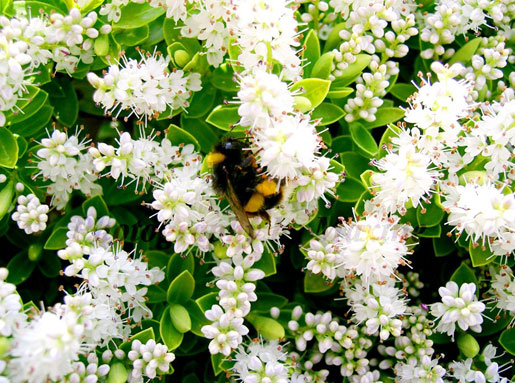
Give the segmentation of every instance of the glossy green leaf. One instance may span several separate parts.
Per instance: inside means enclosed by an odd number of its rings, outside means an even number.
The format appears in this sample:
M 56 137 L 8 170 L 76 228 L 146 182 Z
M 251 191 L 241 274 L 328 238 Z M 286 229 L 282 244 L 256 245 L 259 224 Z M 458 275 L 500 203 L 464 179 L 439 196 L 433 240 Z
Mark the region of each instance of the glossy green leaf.
M 166 12 L 163 7 L 151 7 L 147 2 L 139 3 L 130 2 L 123 7 L 122 6 L 120 19 L 113 25 L 120 28 L 125 28 L 130 29 L 142 27 L 147 25 L 154 20 Z
M 464 283 L 473 283 L 477 284 L 478 282 L 474 272 L 467 264 L 463 263 L 462 263 L 452 275 L 450 279 L 452 281 L 456 282 L 459 286 L 463 284 Z
M 197 302 L 193 300 L 188 300 L 184 305 L 188 312 L 191 319 L 191 332 L 198 336 L 204 337 L 201 328 L 205 325 L 211 324 L 209 323 L 211 322 L 207 320 L 202 310 Z
M 454 63 L 458 63 L 467 64 L 471 59 L 477 50 L 481 42 L 482 37 L 478 37 L 469 41 L 464 45 L 454 54 L 449 62 L 449 65 L 453 65 Z
M 115 40 L 119 44 L 123 46 L 135 46 L 144 42 L 149 36 L 149 29 L 148 25 L 143 25 L 139 27 L 127 29 L 128 28 L 114 28 L 112 33 Z
M 14 194 L 15 190 L 15 185 L 12 179 L 0 186 L 0 221 L 9 210 L 13 201 Z
M 343 22 L 334 26 L 334 27 L 331 31 L 325 43 L 323 52 L 328 52 L 338 48 L 342 42 L 342 40 L 340 36 L 339 35 L 340 31 L 341 31 L 346 28 L 346 24 Z
M 85 217 L 87 214 L 87 212 L 90 207 L 94 207 L 96 211 L 97 215 L 97 219 L 98 219 L 104 216 L 109 216 L 109 212 L 108 207 L 102 196 L 98 195 L 91 197 L 84 202 L 82 206 L 82 210 Z
M 182 128 L 194 136 L 198 141 L 202 152 L 206 153 L 210 152 L 212 148 L 219 140 L 213 128 L 201 119 L 195 119 L 185 118 L 183 113 L 181 116 L 181 124 Z
M 195 281 L 192 275 L 188 270 L 185 270 L 180 274 L 171 282 L 167 292 L 167 301 L 170 303 L 174 303 L 183 304 L 192 297 L 195 287 Z
M 437 238 L 441 237 L 442 229 L 441 225 L 435 225 L 437 226 L 419 228 L 421 229 L 415 234 L 419 237 L 424 238 Z
M 276 262 L 275 257 L 276 257 L 269 249 L 265 249 L 260 260 L 253 265 L 253 267 L 262 270 L 265 274 L 265 276 L 269 276 L 274 274 L 277 272 L 276 267 Z
M 335 86 L 332 84 L 328 93 L 327 97 L 331 99 L 341 99 L 346 97 L 355 91 L 354 90 L 354 89 L 349 87 L 343 86 Z
M 390 92 L 393 96 L 402 101 L 405 102 L 417 89 L 413 84 L 401 83 L 396 83 L 390 90 Z
M 451 254 L 456 251 L 456 247 L 452 238 L 450 238 L 445 234 L 440 236 L 440 238 L 435 238 L 432 240 L 434 252 L 436 257 L 442 257 Z
M 62 264 L 60 259 L 54 251 L 53 253 L 47 252 L 43 252 L 41 258 L 39 259 L 38 266 L 39 269 L 44 276 L 48 278 L 55 278 L 59 276 L 62 269 Z M 30 253 L 29 258 L 30 260 Z
M 334 53 L 328 52 L 322 55 L 316 62 L 312 70 L 311 77 L 316 78 L 324 79 L 328 79 L 331 72 L 334 59 Z
M 444 218 L 445 214 L 441 208 L 434 203 L 429 204 L 421 206 L 419 205 L 417 208 L 417 221 L 419 226 L 426 227 L 430 227 L 438 225 Z
M 484 245 L 480 244 L 475 244 L 471 241 L 469 244 L 469 252 L 473 267 L 484 266 L 494 261 L 495 257 L 492 252 L 488 243 Z
M 338 200 L 342 202 L 356 202 L 360 197 L 362 193 L 366 190 L 361 181 L 355 178 L 347 176 L 344 182 L 340 183 L 337 188 Z
M 334 152 L 339 153 L 348 151 L 352 150 L 353 146 L 352 140 L 350 136 L 346 135 L 344 136 L 339 136 L 333 139 L 331 146 L 331 148 Z
M 340 154 L 340 158 L 342 162 L 345 167 L 345 171 L 348 176 L 358 179 L 362 173 L 370 167 L 369 163 L 370 161 L 369 159 L 355 152 L 345 152 Z
M 503 311 L 499 311 L 499 309 L 495 307 L 487 308 L 482 314 L 486 317 L 485 318 L 481 326 L 483 330 L 477 335 L 481 337 L 486 336 L 498 333 L 504 330 L 511 323 L 512 317 L 509 312 Z
M 235 80 L 234 73 L 230 67 L 222 65 L 214 70 L 210 79 L 211 84 L 216 88 L 228 92 L 237 92 L 239 89 L 239 85 Z
M 194 93 L 190 103 L 190 105 L 187 109 L 186 114 L 187 118 L 199 118 L 207 114 L 212 108 L 214 104 L 216 96 L 217 90 L 213 87 L 207 86 L 199 92 Z
M 231 106 L 219 105 L 213 109 L 206 119 L 206 123 L 207 122 L 222 130 L 227 131 L 239 132 L 245 129 L 241 126 L 235 126 L 235 124 L 239 122 L 240 118 L 237 106 Z
M 385 126 L 389 124 L 393 123 L 399 120 L 404 117 L 404 110 L 396 107 L 382 107 L 377 110 L 376 115 L 376 119 L 371 122 L 363 122 L 364 126 L 369 129 Z
M 268 317 L 262 316 L 258 316 L 250 315 L 246 317 L 252 324 L 259 334 L 263 336 L 264 339 L 269 340 L 274 340 L 283 339 L 285 335 L 285 331 L 283 326 L 279 322 L 274 319 Z
M 186 270 L 193 275 L 195 267 L 195 263 L 193 255 L 191 254 L 184 256 L 182 254 L 174 253 L 170 258 L 166 270 L 166 276 L 169 281 L 171 281 L 184 271 Z
M 48 98 L 48 93 L 41 89 L 36 90 L 38 91 L 33 90 L 31 95 L 31 93 L 23 96 L 27 98 L 28 103 L 22 106 L 21 107 L 21 111 L 8 119 L 12 125 L 18 124 L 22 122 L 30 122 L 30 118 L 34 117 L 43 106 Z
M 270 309 L 273 307 L 283 308 L 288 302 L 287 298 L 277 294 L 271 293 L 258 293 L 258 300 L 252 304 L 252 311 L 257 312 L 270 313 Z
M 4 127 L 0 127 L 0 166 L 8 168 L 14 168 L 17 162 L 18 158 L 18 151 L 19 153 L 18 143 L 12 132 L 8 129 Z
M 184 334 L 180 332 L 174 327 L 170 314 L 170 309 L 168 306 L 163 313 L 160 322 L 160 334 L 162 340 L 169 350 L 173 350 L 180 346 L 183 340 Z
M 350 126 L 350 131 L 353 142 L 365 153 L 369 155 L 370 157 L 374 157 L 378 151 L 378 147 L 376 142 L 371 133 L 360 124 L 355 124 Z
M 328 125 L 335 122 L 339 120 L 346 114 L 343 109 L 336 105 L 328 102 L 324 102 L 317 107 L 317 108 L 313 110 L 312 115 L 311 114 L 312 119 L 320 119 L 320 123 L 319 126 L 323 126 Z
M 34 137 L 38 133 L 49 124 L 53 115 L 54 109 L 51 105 L 43 105 L 43 107 L 34 115 L 29 119 L 11 126 L 10 129 L 12 132 L 28 138 Z
M 299 95 L 307 98 L 311 103 L 311 107 L 314 108 L 321 104 L 327 95 L 332 81 L 314 78 L 308 78 L 298 81 L 289 89 L 293 92 L 297 90 L 299 91 Z
M 207 310 L 211 309 L 212 306 L 218 304 L 218 293 L 216 292 L 211 292 L 197 299 L 196 298 L 196 302 L 203 312 L 207 311 Z
M 11 284 L 17 285 L 23 282 L 29 278 L 37 263 L 30 261 L 25 250 L 16 255 L 8 262 L 7 267 L 9 273 L 6 282 L 13 283 Z
M 165 302 L 166 300 L 166 295 L 168 293 L 164 289 L 157 285 L 151 285 L 147 287 L 147 292 L 146 297 L 148 300 L 147 299 L 147 303 L 158 303 Z
M 170 124 L 168 127 L 167 137 L 174 145 L 187 144 L 193 144 L 195 147 L 196 152 L 200 149 L 200 145 L 194 136 L 190 134 L 190 133 L 174 124 Z
M 321 274 L 314 274 L 310 272 L 306 272 L 304 276 L 304 292 L 309 293 L 321 293 L 326 291 L 332 288 L 333 284 L 325 279 Z
M 79 107 L 77 95 L 70 80 L 63 77 L 57 77 L 54 79 L 60 87 L 64 93 L 64 97 L 54 97 L 51 93 L 49 98 L 50 102 L 54 108 L 54 115 L 59 122 L 64 125 L 70 127 L 74 125 L 77 119 Z
M 150 340 L 153 339 L 155 340 L 155 334 L 153 328 L 149 328 L 145 329 L 130 337 L 131 338 L 127 341 L 122 343 L 119 347 L 122 350 L 126 353 L 128 353 L 131 349 L 132 342 L 135 340 L 139 340 L 142 344 L 144 344 Z
M 65 248 L 66 246 L 67 235 L 66 235 L 68 231 L 67 227 L 57 227 L 52 233 L 45 243 L 44 248 L 44 249 L 49 250 L 57 250 Z
M 304 76 L 309 77 L 314 66 L 320 56 L 320 43 L 316 33 L 314 30 L 309 30 L 304 41 L 303 46 L 302 57 L 304 68 Z
M 384 131 L 380 141 L 378 155 L 377 153 L 377 158 L 385 157 L 388 153 L 387 149 L 390 149 L 392 146 L 392 138 L 398 137 L 402 130 L 397 126 L 393 124 L 389 124 L 387 129 Z
M 337 76 L 334 82 L 335 86 L 346 86 L 350 84 L 355 81 L 355 80 L 363 71 L 369 64 L 371 61 L 372 56 L 365 54 L 358 54 L 354 63 L 348 65 L 348 67 L 342 71 L 341 75 Z
M 513 355 L 515 355 L 515 327 L 513 327 L 503 331 L 499 339 L 499 342 L 505 350 L 509 353 Z

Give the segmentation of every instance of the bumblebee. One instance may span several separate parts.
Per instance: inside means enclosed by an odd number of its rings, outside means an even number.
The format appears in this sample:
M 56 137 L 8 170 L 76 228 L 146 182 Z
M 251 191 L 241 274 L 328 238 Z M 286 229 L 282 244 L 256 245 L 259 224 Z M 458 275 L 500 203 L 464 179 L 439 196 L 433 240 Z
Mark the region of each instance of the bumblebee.
M 227 138 L 219 142 L 207 156 L 207 165 L 212 171 L 212 181 L 215 191 L 226 198 L 234 213 L 245 231 L 253 238 L 255 237 L 253 228 L 248 218 L 254 216 L 260 216 L 270 224 L 270 217 L 267 211 L 280 203 L 283 196 L 283 188 L 281 184 L 274 180 L 259 174 L 258 167 L 253 154 L 250 150 L 245 150 L 245 142 L 241 139 Z

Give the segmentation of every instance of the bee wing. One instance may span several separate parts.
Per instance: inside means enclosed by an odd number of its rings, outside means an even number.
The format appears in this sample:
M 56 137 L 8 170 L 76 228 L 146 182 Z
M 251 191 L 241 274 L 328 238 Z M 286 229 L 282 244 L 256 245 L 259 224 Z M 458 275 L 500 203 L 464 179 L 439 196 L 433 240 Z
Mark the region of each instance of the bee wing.
M 236 217 L 243 228 L 247 232 L 251 238 L 255 238 L 254 230 L 244 209 L 239 199 L 229 178 L 226 173 L 226 178 L 228 187 L 228 191 L 225 195 Z

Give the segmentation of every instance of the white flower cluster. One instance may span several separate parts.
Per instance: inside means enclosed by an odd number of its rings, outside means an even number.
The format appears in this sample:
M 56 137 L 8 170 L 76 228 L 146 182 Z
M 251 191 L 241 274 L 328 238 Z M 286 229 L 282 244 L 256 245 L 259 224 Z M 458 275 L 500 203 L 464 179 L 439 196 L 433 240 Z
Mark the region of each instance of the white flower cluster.
M 85 383 L 101 381 L 107 376 L 110 370 L 110 365 L 105 363 L 101 364 L 99 363 L 99 359 L 95 353 L 91 351 L 87 356 L 86 362 L 80 361 L 73 363 L 73 373 L 72 371 L 62 383 Z
M 80 63 L 89 64 L 93 63 L 93 48 L 94 40 L 101 34 L 109 33 L 112 28 L 108 25 L 104 25 L 96 29 L 97 15 L 94 11 L 83 17 L 77 8 L 71 8 L 67 16 L 56 12 L 48 16 L 27 18 L 23 16 L 10 19 L 2 15 L 0 19 L 1 30 L 0 35 L 0 83 L 2 90 L 0 97 L 0 126 L 4 125 L 6 121 L 5 112 L 11 110 L 19 99 L 26 91 L 26 85 L 30 84 L 28 77 L 34 74 L 34 69 L 40 65 L 45 65 L 52 59 L 56 64 L 55 70 L 64 70 L 69 73 L 75 72 Z
M 396 382 L 401 383 L 443 383 L 445 382 L 443 378 L 446 374 L 446 370 L 438 364 L 438 359 L 432 359 L 428 356 L 423 356 L 421 360 L 411 359 L 406 363 L 402 363 L 397 366 L 396 371 L 397 375 Z
M 167 348 L 164 344 L 157 343 L 152 338 L 144 344 L 138 340 L 134 340 L 131 345 L 131 350 L 128 354 L 128 359 L 132 361 L 133 369 L 129 375 L 128 381 L 131 383 L 142 383 L 147 380 L 144 378 L 152 379 L 156 377 L 158 373 L 163 374 L 168 372 L 170 367 L 170 363 L 175 360 L 175 356 L 173 353 L 169 353 Z
M 502 366 L 491 360 L 496 358 L 496 348 L 490 344 L 484 348 L 480 358 L 486 366 L 486 370 L 477 370 L 473 364 L 473 359 L 469 358 L 463 361 L 455 361 L 449 364 L 449 370 L 452 371 L 452 377 L 456 379 L 458 383 L 467 383 L 471 382 L 476 383 L 508 383 L 510 379 L 500 376 L 500 373 L 511 368 L 511 361 Z
M 261 258 L 263 250 L 262 248 L 252 252 L 252 247 L 244 249 L 247 254 L 232 254 L 231 258 L 222 260 L 211 270 L 217 279 L 216 285 L 220 290 L 218 294 L 219 300 L 219 305 L 213 305 L 211 309 L 205 312 L 206 318 L 214 323 L 202 327 L 202 331 L 205 337 L 212 340 L 209 345 L 210 354 L 222 353 L 227 356 L 243 342 L 242 336 L 247 334 L 249 330 L 243 323 L 243 318 L 250 312 L 251 302 L 256 301 L 255 282 L 265 277 L 265 272 L 252 266 Z M 244 236 L 242 228 L 240 235 Z
M 23 307 L 21 299 L 16 290 L 16 285 L 6 282 L 8 271 L 6 268 L 0 268 L 0 336 L 7 337 L 11 335 L 15 329 L 23 327 L 27 317 L 22 309 Z
M 287 355 L 277 341 L 270 341 L 265 343 L 261 340 L 257 340 L 247 344 L 241 344 L 238 348 L 233 359 L 236 361 L 232 369 L 233 376 L 244 383 L 290 383 L 289 367 L 286 363 Z
M 79 190 L 87 196 L 98 194 L 102 190 L 100 185 L 94 184 L 97 178 L 94 172 L 92 159 L 86 150 L 89 139 L 84 139 L 79 141 L 78 132 L 73 135 L 57 130 L 53 130 L 49 137 L 42 139 L 40 143 L 42 148 L 37 150 L 37 167 L 40 171 L 32 177 L 42 176 L 44 180 L 48 180 L 52 183 L 47 187 L 47 191 L 52 197 L 51 204 L 58 209 L 63 209 L 68 201 L 71 193 L 74 189 Z
M 378 214 L 370 214 L 350 223 L 344 223 L 338 228 L 329 227 L 324 234 L 309 242 L 309 246 L 305 251 L 308 261 L 307 269 L 316 274 L 321 273 L 327 278 L 331 280 L 337 277 L 342 278 L 347 275 L 354 274 L 359 276 L 365 285 L 381 281 L 389 280 L 392 275 L 399 265 L 403 265 L 407 263 L 405 256 L 411 253 L 406 242 L 410 235 L 412 229 L 409 225 L 399 224 L 399 218 L 395 216 L 389 217 L 384 217 Z
M 384 284 L 376 283 L 368 286 L 359 282 L 355 283 L 353 287 L 344 289 L 345 294 L 349 304 L 354 312 L 354 319 L 359 323 L 364 322 L 366 326 L 365 332 L 370 335 L 379 334 L 380 340 L 385 340 L 389 338 L 390 334 L 395 337 L 400 337 L 402 330 L 402 321 L 398 318 L 406 312 L 406 301 L 402 298 L 403 292 L 394 286 L 394 282 L 388 282 Z
M 515 278 L 512 269 L 506 265 L 502 265 L 498 271 L 491 270 L 492 278 L 490 293 L 494 299 L 495 305 L 498 309 L 507 311 L 515 319 Z
M 184 20 L 187 14 L 187 3 L 196 3 L 196 0 L 147 0 L 149 1 L 141 0 L 111 0 L 108 2 L 103 4 L 99 12 L 101 15 L 105 15 L 109 21 L 112 21 L 116 23 L 120 20 L 122 8 L 130 3 L 148 3 L 151 7 L 158 8 L 162 8 L 166 9 L 166 18 L 173 18 L 175 22 L 180 20 Z
M 456 282 L 448 281 L 445 287 L 440 287 L 438 291 L 442 299 L 442 302 L 434 303 L 431 307 L 431 314 L 435 316 L 439 322 L 435 330 L 442 333 L 446 333 L 450 336 L 454 336 L 457 323 L 460 328 L 465 331 L 469 329 L 476 332 L 481 332 L 481 325 L 483 321 L 482 313 L 486 308 L 485 304 L 477 300 L 476 293 L 476 285 L 473 283 L 463 283 L 460 287 Z
M 185 74 L 182 70 L 168 70 L 169 58 L 156 53 L 147 55 L 140 50 L 141 60 L 129 59 L 122 57 L 122 62 L 117 65 L 110 65 L 104 77 L 100 77 L 91 71 L 87 76 L 89 82 L 96 90 L 93 95 L 93 99 L 97 104 L 101 104 L 110 114 L 114 112 L 116 117 L 124 110 L 131 110 L 130 115 L 134 114 L 139 118 L 151 119 L 166 111 L 170 112 L 175 109 L 184 108 L 189 106 L 188 100 L 193 92 L 201 90 L 200 74 L 196 73 Z
M 47 212 L 48 214 L 49 209 L 48 205 L 40 203 L 39 199 L 34 194 L 30 194 L 26 196 L 19 196 L 17 201 L 18 203 L 16 210 L 12 215 L 12 219 L 17 222 L 19 228 L 24 230 L 28 234 L 36 233 L 45 230 L 48 217 Z
M 195 169 L 200 166 L 200 159 L 191 144 L 187 145 L 174 146 L 166 137 L 157 143 L 153 134 L 148 135 L 142 130 L 138 139 L 134 140 L 128 132 L 121 133 L 117 140 L 118 148 L 101 142 L 95 147 L 90 147 L 88 152 L 92 159 L 93 166 L 96 172 L 105 174 L 120 182 L 121 186 L 127 186 L 133 183 L 136 192 L 141 189 L 145 191 L 147 182 L 154 183 L 161 183 L 165 178 L 170 177 L 173 171 L 170 167 L 185 164 Z
M 209 0 L 198 3 L 186 18 L 176 15 L 185 21 L 181 29 L 182 37 L 196 38 L 203 41 L 208 63 L 214 66 L 219 66 L 223 61 L 225 55 L 229 49 L 229 44 L 236 44 L 239 50 L 237 60 L 238 66 L 242 66 L 246 69 L 251 69 L 259 63 L 264 63 L 270 67 L 274 64 L 269 59 L 279 63 L 284 69 L 284 74 L 290 79 L 298 79 L 301 72 L 300 58 L 296 54 L 295 48 L 300 45 L 297 28 L 298 24 L 294 15 L 294 3 L 287 0 L 240 0 L 236 1 L 218 0 Z

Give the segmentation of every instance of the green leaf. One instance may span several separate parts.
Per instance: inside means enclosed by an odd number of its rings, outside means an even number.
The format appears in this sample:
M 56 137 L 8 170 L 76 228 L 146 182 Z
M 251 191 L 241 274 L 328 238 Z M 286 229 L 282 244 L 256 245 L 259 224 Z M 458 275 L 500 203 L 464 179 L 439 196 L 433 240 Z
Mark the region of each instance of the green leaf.
M 190 331 L 192 326 L 190 315 L 184 306 L 179 304 L 174 304 L 169 305 L 170 315 L 171 319 L 174 326 L 179 332 L 184 333 Z
M 312 115 L 311 114 L 312 119 L 320 119 L 320 123 L 319 126 L 323 126 L 328 125 L 337 121 L 343 117 L 346 114 L 343 109 L 336 105 L 332 103 L 326 102 L 321 103 L 315 110 L 314 108 Z
M 389 149 L 390 148 L 392 144 L 391 139 L 397 137 L 398 137 L 401 132 L 401 130 L 398 126 L 391 124 L 389 124 L 387 129 L 384 131 L 380 141 L 378 155 L 377 153 L 377 158 L 381 158 L 387 155 L 388 153 L 387 149 Z
M 156 285 L 151 285 L 147 287 L 147 294 L 145 295 L 147 299 L 147 303 L 158 303 L 165 302 L 166 300 L 166 296 L 167 292 L 162 288 Z
M 272 293 L 258 293 L 258 300 L 252 304 L 252 311 L 257 312 L 270 313 L 270 309 L 273 307 L 283 308 L 288 302 L 287 298 L 286 298 L 281 295 L 276 294 Z
M 354 89 L 349 87 L 341 86 L 334 86 L 334 83 L 332 83 L 329 91 L 327 97 L 331 99 L 341 99 L 346 97 L 355 91 L 354 90 Z
M 214 305 L 218 304 L 218 293 L 214 292 L 211 292 L 199 298 L 195 301 L 201 309 L 204 312 L 210 309 Z
M 149 29 L 148 25 L 143 25 L 139 27 L 127 29 L 128 28 L 113 28 L 112 36 L 117 43 L 123 46 L 135 46 L 144 42 L 149 36 Z
M 355 178 L 347 176 L 344 182 L 340 183 L 337 188 L 338 201 L 345 202 L 355 202 L 359 199 L 362 194 L 366 190 L 362 182 Z
M 234 77 L 234 73 L 230 67 L 226 65 L 222 65 L 214 70 L 210 79 L 211 84 L 216 88 L 228 92 L 237 92 L 239 89 L 239 84 L 235 81 Z
M 200 91 L 194 93 L 192 99 L 188 108 L 186 112 L 187 118 L 199 118 L 203 116 L 211 110 L 214 104 L 217 92 L 215 88 L 210 86 L 207 86 Z
M 203 326 L 211 323 L 206 319 L 202 310 L 197 302 L 193 300 L 188 300 L 184 305 L 188 311 L 189 315 L 191 319 L 191 332 L 198 336 L 204 337 L 204 335 L 201 330 Z
M 290 89 L 293 93 L 295 90 L 299 90 L 302 92 L 298 95 L 308 98 L 311 103 L 311 107 L 314 108 L 321 104 L 327 95 L 332 81 L 314 78 L 308 78 L 299 81 L 295 83 Z
M 501 335 L 499 339 L 499 342 L 507 352 L 513 355 L 515 355 L 515 327 L 512 327 L 512 328 L 504 330 Z
M 442 229 L 441 225 L 437 225 L 431 227 L 421 228 L 421 230 L 417 232 L 417 236 L 419 237 L 426 238 L 437 238 L 441 237 Z
M 348 176 L 358 179 L 363 172 L 370 168 L 369 164 L 370 160 L 358 153 L 348 151 L 350 152 L 345 152 L 340 154 L 340 158 L 342 162 L 345 167 L 345 171 Z
M 15 186 L 13 180 L 11 179 L 3 186 L 0 190 L 0 219 L 2 219 L 8 211 L 12 204 L 15 190 Z
M 6 282 L 13 283 L 11 284 L 17 285 L 23 282 L 28 279 L 35 267 L 37 263 L 30 261 L 25 250 L 16 255 L 11 259 L 7 265 L 7 268 L 9 272 Z
M 53 115 L 54 108 L 49 105 L 43 105 L 43 107 L 33 116 L 28 120 L 12 125 L 10 128 L 11 131 L 21 136 L 28 137 L 32 138 L 41 130 L 48 125 Z
M 376 142 L 371 133 L 360 124 L 354 124 L 349 127 L 351 135 L 353 141 L 360 149 L 371 157 L 374 157 L 378 151 L 378 147 Z
M 41 13 L 50 14 L 54 12 L 57 12 L 62 14 L 67 10 L 65 6 L 63 10 L 63 8 L 52 4 L 48 1 L 44 2 L 45 1 L 14 1 L 13 4 L 15 10 L 17 14 L 24 13 L 28 11 L 35 17 Z
M 129 2 L 126 6 L 122 7 L 120 19 L 113 26 L 121 28 L 125 28 L 129 29 L 142 27 L 147 25 L 154 20 L 166 12 L 163 7 L 151 7 L 147 2 L 139 3 Z
M 167 301 L 170 303 L 176 303 L 183 304 L 190 299 L 193 294 L 195 287 L 195 281 L 191 273 L 187 269 L 180 274 L 171 282 L 167 292 Z
M 172 18 L 165 18 L 165 19 L 162 25 L 164 37 L 166 44 L 169 45 L 177 41 L 181 43 L 191 55 L 195 55 L 201 48 L 198 39 L 194 38 L 186 38 L 181 35 L 180 27 L 184 24 L 179 23 L 175 23 Z
M 34 89 L 30 87 L 27 88 L 32 91 L 23 96 L 28 99 L 26 104 L 22 106 L 22 110 L 11 118 L 9 120 L 12 125 L 18 124 L 22 122 L 30 122 L 29 118 L 32 118 L 44 105 L 48 98 L 48 93 L 43 90 L 38 88 Z
M 478 244 L 474 244 L 470 240 L 469 247 L 469 252 L 473 267 L 484 266 L 492 262 L 495 258 L 492 252 L 488 243 L 486 245 Z
M 168 127 L 167 137 L 174 145 L 185 144 L 193 144 L 195 147 L 196 152 L 200 149 L 200 145 L 193 135 L 192 135 L 185 130 L 181 128 L 174 124 L 170 124 Z
M 131 336 L 129 340 L 122 343 L 118 348 L 122 350 L 126 353 L 128 353 L 131 349 L 132 342 L 135 340 L 139 340 L 142 344 L 146 344 L 149 340 L 154 339 L 155 341 L 155 335 L 154 331 L 152 327 L 143 330 L 132 336 Z
M 54 253 L 44 252 L 38 263 L 38 267 L 42 274 L 48 278 L 56 278 L 60 273 L 62 268 L 62 264 L 60 258 Z
M 401 83 L 397 83 L 391 88 L 390 92 L 393 96 L 402 101 L 404 102 L 418 89 L 412 84 Z
M 477 50 L 481 42 L 482 37 L 478 37 L 469 41 L 464 45 L 454 54 L 449 62 L 449 66 L 459 62 L 465 65 L 469 62 Z
M 0 166 L 8 168 L 15 168 L 18 158 L 18 152 L 19 150 L 17 141 L 12 132 L 8 129 L 4 127 L 0 127 Z
M 477 284 L 478 282 L 474 272 L 470 267 L 463 262 L 462 263 L 452 275 L 450 279 L 450 280 L 455 282 L 460 286 L 464 283 L 473 283 Z
M 333 139 L 331 146 L 331 149 L 335 152 L 339 153 L 348 151 L 352 150 L 353 146 L 352 140 L 350 136 L 346 135 L 344 136 L 339 136 Z
M 214 144 L 218 141 L 218 137 L 215 133 L 212 127 L 207 124 L 201 119 L 196 119 L 184 118 L 185 114 L 181 114 L 181 124 L 182 128 L 194 136 L 198 141 L 202 152 L 206 153 L 210 152 Z
M 180 346 L 183 340 L 184 334 L 180 332 L 174 327 L 170 314 L 170 309 L 168 306 L 163 313 L 160 322 L 160 332 L 161 338 L 169 350 L 173 350 Z
M 435 203 L 433 202 L 428 205 L 423 206 L 419 205 L 417 208 L 417 221 L 420 227 L 430 227 L 438 225 L 443 219 L 445 215 L 444 211 Z
M 97 218 L 100 218 L 104 216 L 109 216 L 109 211 L 106 203 L 100 195 L 96 195 L 86 200 L 82 205 L 82 210 L 84 215 L 86 216 L 87 212 L 90 207 L 94 207 L 96 211 L 97 215 Z
M 340 46 L 342 42 L 342 40 L 339 34 L 343 29 L 347 28 L 345 21 L 334 26 L 329 35 L 324 46 L 324 52 L 328 52 Z
M 302 59 L 304 66 L 304 74 L 306 77 L 310 77 L 313 68 L 320 56 L 320 43 L 316 33 L 314 30 L 310 29 L 306 36 L 303 44 Z
M 376 119 L 371 122 L 362 122 L 366 128 L 370 129 L 378 127 L 385 126 L 389 124 L 397 121 L 404 117 L 405 112 L 401 109 L 396 107 L 382 107 L 377 110 L 376 115 Z
M 223 354 L 217 353 L 219 354 L 212 354 L 211 357 L 211 362 L 213 369 L 214 375 L 216 376 L 223 372 L 224 370 L 223 366 L 225 358 L 226 358 Z
M 436 257 L 441 257 L 446 256 L 456 251 L 456 247 L 453 240 L 450 238 L 445 234 L 443 235 L 442 235 L 438 238 L 433 238 L 432 243 L 433 243 L 433 247 L 435 254 Z
M 327 291 L 333 287 L 333 283 L 330 282 L 323 277 L 322 274 L 315 274 L 310 272 L 306 272 L 304 276 L 304 292 L 309 293 L 321 293 Z
M 483 330 L 477 335 L 481 337 L 486 336 L 498 333 L 506 328 L 510 324 L 512 317 L 509 313 L 505 311 L 501 312 L 496 307 L 487 308 L 482 314 L 486 317 L 481 326 Z
M 184 271 L 186 270 L 193 275 L 195 266 L 194 258 L 191 254 L 184 256 L 182 254 L 174 253 L 170 258 L 167 267 L 166 272 L 166 276 L 169 281 L 171 281 Z
M 331 72 L 334 59 L 334 53 L 328 52 L 322 55 L 316 62 L 312 70 L 311 77 L 316 78 L 324 79 L 328 79 Z
M 268 317 L 260 316 L 248 315 L 247 318 L 257 331 L 258 333 L 262 335 L 264 339 L 269 340 L 275 340 L 284 338 L 285 334 L 284 328 L 279 322 L 274 319 Z
M 206 123 L 207 122 L 224 131 L 241 132 L 245 129 L 241 125 L 234 126 L 240 119 L 237 106 L 231 106 L 219 105 L 213 109 L 206 119 Z
M 265 274 L 265 276 L 269 276 L 275 274 L 276 274 L 277 270 L 276 269 L 276 262 L 274 254 L 268 249 L 265 249 L 260 260 L 253 265 L 253 268 L 256 268 L 262 270 Z
M 56 227 L 50 236 L 47 240 L 44 246 L 44 249 L 49 250 L 59 250 L 65 248 L 66 244 L 68 228 L 66 227 Z
M 50 101 L 54 109 L 54 114 L 57 120 L 64 125 L 70 127 L 74 125 L 77 119 L 79 107 L 77 95 L 70 80 L 63 77 L 57 77 L 54 79 L 61 88 L 64 93 L 64 97 L 57 97 L 50 94 Z
M 355 80 L 363 71 L 369 64 L 373 56 L 365 54 L 358 54 L 354 63 L 348 65 L 348 67 L 344 70 L 343 70 L 341 75 L 337 77 L 334 81 L 335 86 L 346 86 L 350 84 L 355 81 Z

